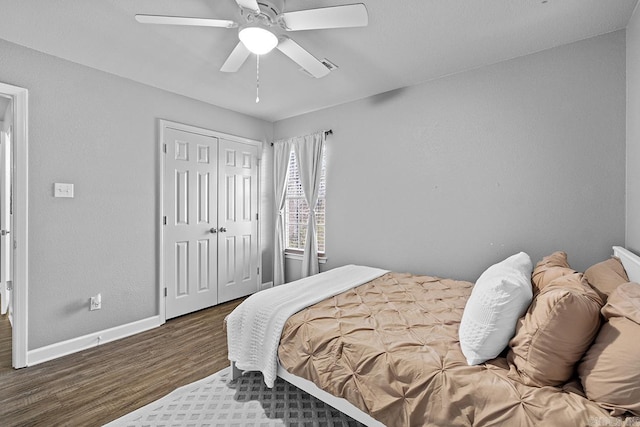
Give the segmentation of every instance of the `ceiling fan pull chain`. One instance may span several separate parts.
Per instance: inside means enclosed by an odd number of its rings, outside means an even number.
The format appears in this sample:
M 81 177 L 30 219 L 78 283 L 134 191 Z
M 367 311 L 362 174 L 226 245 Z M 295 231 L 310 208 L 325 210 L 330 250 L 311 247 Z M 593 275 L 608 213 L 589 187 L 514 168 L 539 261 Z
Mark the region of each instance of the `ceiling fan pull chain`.
M 256 55 L 257 59 L 257 63 L 256 82 L 256 103 L 259 103 L 259 61 L 260 55 Z

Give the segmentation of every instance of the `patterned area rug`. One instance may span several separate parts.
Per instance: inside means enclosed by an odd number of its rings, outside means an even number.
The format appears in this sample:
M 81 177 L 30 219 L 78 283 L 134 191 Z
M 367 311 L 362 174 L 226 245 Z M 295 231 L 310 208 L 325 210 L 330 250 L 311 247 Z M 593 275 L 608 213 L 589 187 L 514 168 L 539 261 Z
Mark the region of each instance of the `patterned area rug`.
M 168 395 L 106 425 L 110 427 L 238 427 L 265 427 L 278 426 L 359 427 L 363 425 L 283 380 L 278 378 L 273 389 L 266 388 L 261 374 L 257 372 L 246 373 L 235 381 L 229 381 L 229 367 L 219 372 L 189 385 L 177 389 Z

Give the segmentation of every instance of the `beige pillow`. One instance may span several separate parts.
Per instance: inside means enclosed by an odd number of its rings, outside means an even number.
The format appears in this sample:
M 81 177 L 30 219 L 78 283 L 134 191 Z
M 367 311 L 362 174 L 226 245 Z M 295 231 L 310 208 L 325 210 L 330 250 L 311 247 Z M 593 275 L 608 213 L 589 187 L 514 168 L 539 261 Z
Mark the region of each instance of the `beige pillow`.
M 515 335 L 509 343 L 510 349 L 507 356 L 510 364 L 510 377 L 525 384 L 535 386 L 557 386 L 569 380 L 573 373 L 575 364 L 580 360 L 593 341 L 600 327 L 600 312 L 602 302 L 598 295 L 588 284 L 580 272 L 560 277 L 550 282 L 534 299 L 526 314 L 518 322 Z
M 585 276 L 590 285 L 599 293 L 605 303 L 606 303 L 608 296 L 621 284 L 629 282 L 629 279 L 625 270 L 622 264 L 618 258 L 614 257 L 589 267 L 585 272 Z
M 577 370 L 586 395 L 590 400 L 594 401 L 604 408 L 610 410 L 611 415 L 616 416 L 622 415 L 627 411 L 636 416 L 640 416 L 640 285 L 636 283 L 627 283 L 618 286 L 609 297 L 608 302 L 602 310 L 602 314 L 608 319 L 603 325 L 595 341 L 578 366 Z
M 532 281 L 533 293 L 536 294 L 540 292 L 543 288 L 556 278 L 575 273 L 570 267 L 567 260 L 567 253 L 559 251 L 545 257 L 539 262 L 537 264 L 532 273 Z

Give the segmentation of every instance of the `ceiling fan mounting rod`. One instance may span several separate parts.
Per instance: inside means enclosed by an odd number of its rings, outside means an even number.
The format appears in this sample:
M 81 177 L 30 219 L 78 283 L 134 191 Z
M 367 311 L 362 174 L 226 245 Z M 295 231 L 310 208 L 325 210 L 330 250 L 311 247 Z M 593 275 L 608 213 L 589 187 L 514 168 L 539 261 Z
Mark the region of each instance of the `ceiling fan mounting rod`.
M 256 23 L 267 27 L 271 27 L 277 25 L 284 29 L 284 23 L 281 18 L 281 14 L 284 6 L 284 0 L 258 0 L 259 11 L 252 10 L 241 7 L 241 14 L 249 24 L 254 24 Z

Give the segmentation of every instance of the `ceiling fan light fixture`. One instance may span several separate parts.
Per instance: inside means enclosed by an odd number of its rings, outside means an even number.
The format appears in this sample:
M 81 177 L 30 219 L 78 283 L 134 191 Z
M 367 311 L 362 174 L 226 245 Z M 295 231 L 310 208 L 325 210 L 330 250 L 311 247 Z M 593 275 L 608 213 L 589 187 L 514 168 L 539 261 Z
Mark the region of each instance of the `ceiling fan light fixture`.
M 243 28 L 239 32 L 239 38 L 248 50 L 253 53 L 259 55 L 265 54 L 269 52 L 278 45 L 278 38 L 270 31 L 264 28 L 257 26 L 248 26 Z

